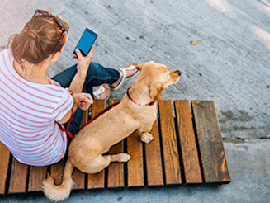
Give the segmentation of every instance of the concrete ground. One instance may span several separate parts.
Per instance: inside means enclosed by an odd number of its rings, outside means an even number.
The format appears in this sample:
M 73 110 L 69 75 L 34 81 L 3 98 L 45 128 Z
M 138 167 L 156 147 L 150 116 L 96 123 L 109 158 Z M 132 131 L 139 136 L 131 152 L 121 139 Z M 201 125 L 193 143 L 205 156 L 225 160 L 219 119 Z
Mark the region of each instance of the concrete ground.
M 183 75 L 179 83 L 164 91 L 164 100 L 215 100 L 216 110 L 220 123 L 230 174 L 232 180 L 230 184 L 219 187 L 195 186 L 184 186 L 167 188 L 115 191 L 99 191 L 73 192 L 67 202 L 215 202 L 260 202 L 265 203 L 270 201 L 270 62 L 270 0 L 136 0 L 132 1 L 116 0 L 79 0 L 75 1 L 33 0 L 28 1 L 18 0 L 0 0 L 0 49 L 6 48 L 7 41 L 10 35 L 19 32 L 33 14 L 36 8 L 46 9 L 50 8 L 53 13 L 62 16 L 69 24 L 70 28 L 69 41 L 61 58 L 48 70 L 48 75 L 52 76 L 70 66 L 76 61 L 71 58 L 73 47 L 77 42 L 86 26 L 98 33 L 98 39 L 94 46 L 94 61 L 102 64 L 107 67 L 119 68 L 131 62 L 142 63 L 151 60 L 168 65 L 169 69 L 178 69 L 182 71 Z M 44 196 L 15 197 L 0 197 L 0 202 L 49 202 Z M 130 81 L 117 92 L 111 94 L 111 99 L 120 99 L 124 96 L 126 88 L 132 85 Z M 198 45 L 191 45 L 190 40 L 198 40 Z

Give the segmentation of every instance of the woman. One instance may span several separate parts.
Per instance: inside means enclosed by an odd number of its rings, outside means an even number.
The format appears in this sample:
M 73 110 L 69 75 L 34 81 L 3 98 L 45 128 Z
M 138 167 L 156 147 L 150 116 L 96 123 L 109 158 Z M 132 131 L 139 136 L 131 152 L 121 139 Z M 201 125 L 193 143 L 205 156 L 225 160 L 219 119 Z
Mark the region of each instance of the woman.
M 132 77 L 137 71 L 137 69 L 129 69 L 127 65 L 119 71 L 114 69 L 106 68 L 96 63 L 92 63 L 93 48 L 86 57 L 83 57 L 79 50 L 75 50 L 78 57 L 78 62 L 79 63 L 57 75 L 53 79 L 47 78 L 46 73 L 50 64 L 58 60 L 64 49 L 64 45 L 68 42 L 68 24 L 59 18 L 45 11 L 37 10 L 33 16 L 20 33 L 12 36 L 9 43 L 11 49 L 3 50 L 0 54 L 0 94 L 1 98 L 0 103 L 0 141 L 7 146 L 13 155 L 19 162 L 35 166 L 44 166 L 56 163 L 63 158 L 67 148 L 67 136 L 65 132 L 61 131 L 60 127 L 68 121 L 73 113 L 73 118 L 69 127 L 69 131 L 73 134 L 78 133 L 80 124 L 83 116 L 83 111 L 87 110 L 93 102 L 92 95 L 92 87 L 107 83 L 111 87 L 117 89 L 126 77 Z M 109 91 L 108 87 L 103 85 L 106 90 L 101 92 L 99 88 L 95 95 L 100 99 L 106 99 L 109 95 Z

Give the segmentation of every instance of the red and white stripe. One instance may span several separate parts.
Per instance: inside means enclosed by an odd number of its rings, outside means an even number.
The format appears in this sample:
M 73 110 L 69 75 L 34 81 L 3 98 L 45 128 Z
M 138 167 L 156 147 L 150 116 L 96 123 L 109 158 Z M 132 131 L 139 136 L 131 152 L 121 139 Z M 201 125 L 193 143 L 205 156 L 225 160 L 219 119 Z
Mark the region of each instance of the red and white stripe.
M 67 90 L 61 87 L 55 83 L 55 85 L 47 85 L 30 82 L 21 77 L 16 72 L 12 65 L 13 59 L 9 50 L 3 50 L 0 54 L 0 141 L 7 146 L 7 147 L 13 155 L 18 161 L 29 165 L 38 166 L 43 166 L 57 163 L 62 157 L 63 159 L 67 146 L 67 137 L 65 133 L 60 130 L 57 121 L 61 120 L 66 113 L 73 107 L 73 99 L 70 95 Z

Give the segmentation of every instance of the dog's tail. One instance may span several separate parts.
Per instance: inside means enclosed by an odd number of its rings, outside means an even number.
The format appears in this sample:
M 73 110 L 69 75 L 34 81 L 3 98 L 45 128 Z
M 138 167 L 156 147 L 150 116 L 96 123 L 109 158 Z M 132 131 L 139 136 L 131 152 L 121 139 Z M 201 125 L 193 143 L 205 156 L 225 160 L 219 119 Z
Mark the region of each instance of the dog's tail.
M 48 175 L 47 179 L 43 182 L 43 190 L 45 194 L 45 196 L 51 200 L 58 201 L 60 200 L 64 200 L 68 198 L 72 189 L 74 182 L 73 184 L 72 176 L 73 170 L 73 166 L 68 160 L 66 163 L 64 171 L 64 175 L 62 184 L 58 186 L 54 185 L 54 179 L 50 176 Z

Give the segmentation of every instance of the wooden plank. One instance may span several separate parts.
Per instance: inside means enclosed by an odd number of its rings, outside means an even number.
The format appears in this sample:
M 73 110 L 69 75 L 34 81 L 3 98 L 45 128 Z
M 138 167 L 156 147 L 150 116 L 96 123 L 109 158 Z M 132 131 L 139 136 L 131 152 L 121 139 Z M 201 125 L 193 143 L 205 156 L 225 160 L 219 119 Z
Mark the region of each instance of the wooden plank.
M 10 183 L 8 192 L 9 194 L 22 193 L 26 193 L 26 186 L 28 171 L 28 166 L 24 164 L 20 163 L 14 158 L 12 158 L 11 172 Z
M 80 127 L 81 130 L 83 126 L 87 123 L 88 119 L 88 112 L 89 114 L 88 110 L 83 112 L 83 117 Z
M 115 163 L 111 163 L 108 168 L 108 184 L 107 182 L 108 188 L 112 188 L 119 189 L 124 188 L 125 184 L 124 169 L 124 163 L 114 162 Z M 124 140 L 121 141 L 121 142 L 111 147 L 109 154 L 113 154 L 122 153 L 124 152 Z M 109 103 L 109 105 L 111 105 L 117 102 L 119 102 L 119 100 L 110 100 Z
M 59 185 L 61 184 L 63 180 L 64 170 L 65 165 L 65 161 L 62 159 L 61 161 L 57 163 L 50 166 L 50 175 L 53 179 L 54 177 L 54 183 L 55 185 Z
M 219 183 L 223 182 L 226 183 L 230 182 L 230 177 L 229 173 L 223 144 L 221 136 L 220 129 L 216 113 L 215 112 L 215 106 L 214 102 L 210 101 L 192 101 L 192 107 L 194 115 L 196 126 L 197 135 L 201 156 L 201 160 L 203 172 L 204 179 L 206 183 Z
M 47 171 L 47 167 L 38 167 L 30 166 L 29 182 L 28 187 L 28 192 L 33 192 L 42 191 L 42 184 L 45 179 Z
M 175 109 L 177 121 L 177 129 L 180 142 L 180 145 L 182 153 L 182 160 L 185 177 L 186 182 L 187 184 L 194 183 L 202 183 L 202 180 L 201 171 L 198 153 L 196 143 L 196 138 L 192 122 L 190 106 L 188 101 L 176 101 L 174 102 L 175 106 Z
M 159 136 L 158 129 L 158 124 L 157 120 L 156 120 L 150 132 L 154 137 L 154 141 L 153 139 L 149 144 L 144 144 L 145 154 L 146 167 L 147 175 L 147 180 L 148 186 L 163 186 L 164 184 L 163 175 L 163 171 L 161 153 Z
M 92 174 L 87 174 L 87 188 L 88 190 L 93 189 L 104 189 L 105 187 L 105 172 L 104 170 L 98 173 Z
M 144 186 L 144 176 L 143 157 L 143 148 L 142 143 L 139 138 L 138 130 L 137 130 L 129 136 L 127 138 L 127 152 L 131 157 L 131 158 L 127 163 L 127 168 L 128 172 L 127 179 L 128 180 L 127 183 L 128 187 L 135 187 Z
M 159 110 L 160 122 L 161 134 L 163 146 L 163 154 L 165 178 L 165 184 L 168 185 L 177 185 L 182 183 L 181 172 L 179 161 L 179 158 L 177 146 L 177 138 L 174 121 L 173 114 L 173 112 L 172 101 L 160 101 L 158 102 Z
M 84 190 L 85 186 L 85 178 L 86 174 L 80 171 L 76 168 L 74 168 L 73 175 L 72 174 L 73 178 L 74 185 L 73 186 L 73 190 Z
M 125 184 L 124 171 L 124 163 L 114 162 L 110 164 L 108 168 L 108 188 L 124 188 Z M 124 152 L 124 141 L 122 140 L 121 142 L 117 144 L 112 147 L 109 154 L 115 154 Z
M 95 174 L 87 174 L 87 189 L 100 189 L 105 188 L 105 170 L 104 170 L 100 172 Z M 93 117 L 106 108 L 106 101 L 99 101 L 95 100 L 92 106 L 92 117 Z
M 0 142 L 0 175 L 0 195 L 5 195 L 6 189 L 6 185 L 8 177 L 8 173 L 10 158 L 11 155 L 9 151 L 6 147 L 5 145 Z
M 182 154 L 183 168 L 187 183 L 199 183 L 202 181 L 200 177 L 201 173 L 198 166 L 199 160 L 201 157 L 201 163 L 203 178 L 206 183 L 214 183 L 216 184 L 229 183 L 231 179 L 229 173 L 220 131 L 219 125 L 215 111 L 215 107 L 214 102 L 208 102 L 192 101 L 192 106 L 196 129 L 195 133 L 192 124 L 190 109 L 188 101 L 175 101 L 175 106 L 177 121 L 177 128 Z M 148 186 L 154 186 L 163 185 L 180 184 L 182 183 L 177 144 L 177 138 L 173 115 L 172 101 L 159 101 L 160 127 L 161 135 L 158 135 L 158 122 L 155 123 L 150 133 L 154 135 L 155 139 L 149 144 L 145 146 L 145 158 Z M 46 174 L 46 167 L 30 167 L 29 174 L 29 183 L 27 187 L 28 166 L 20 163 L 13 158 L 10 170 L 10 181 L 8 191 L 6 188 L 8 178 L 9 163 L 11 154 L 4 145 L 0 142 L 0 195 L 7 193 L 9 194 L 20 193 L 25 193 L 28 187 L 28 192 L 37 191 L 41 191 L 41 186 Z M 137 131 L 127 138 L 127 151 L 131 156 L 131 160 L 127 163 L 128 169 L 128 186 L 144 186 L 144 178 L 143 148 Z M 125 186 L 124 167 L 124 163 L 112 163 L 108 168 L 108 188 L 121 188 Z M 105 188 L 105 170 L 97 174 L 87 176 L 87 189 L 100 188 Z M 62 182 L 62 178 L 64 169 L 64 161 L 50 166 L 51 176 L 56 179 L 55 184 L 58 185 Z M 75 169 L 73 174 L 75 185 L 75 189 L 85 189 L 85 174 Z M 93 108 L 93 116 L 106 107 L 106 101 L 95 101 Z M 112 147 L 110 154 L 124 151 L 123 140 L 122 142 Z M 196 146 L 195 135 L 197 135 L 198 141 L 198 147 L 200 151 L 200 156 L 196 152 Z M 163 152 L 161 155 L 160 143 L 163 147 Z M 162 169 L 162 157 L 164 165 L 164 172 Z M 165 179 L 163 181 L 163 172 Z
M 73 178 L 74 185 L 73 186 L 73 190 L 84 190 L 84 189 L 86 185 L 85 186 L 86 179 L 85 181 L 86 174 L 80 171 L 76 168 L 74 168 L 73 175 L 72 174 Z M 85 111 L 83 115 L 83 119 L 81 123 L 81 128 L 87 123 L 88 119 L 88 111 Z

